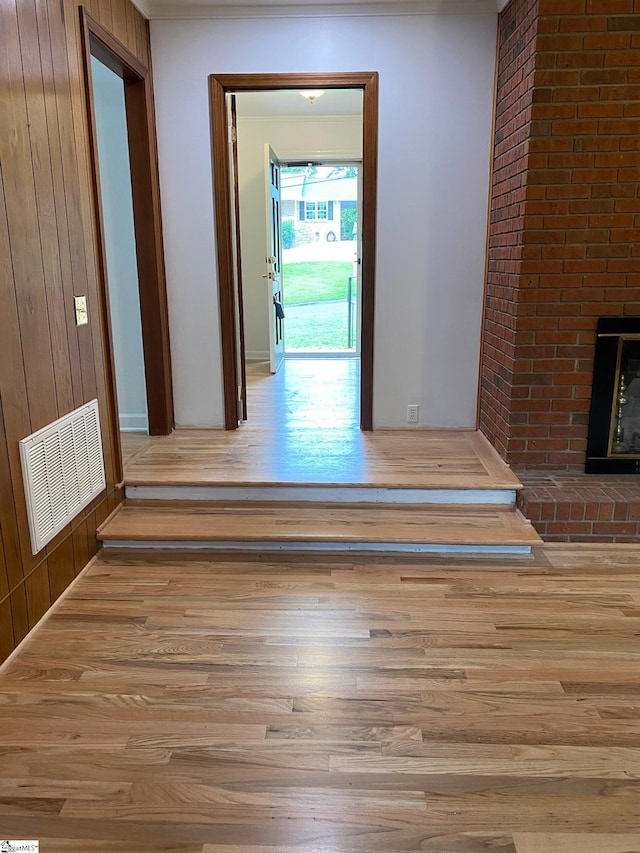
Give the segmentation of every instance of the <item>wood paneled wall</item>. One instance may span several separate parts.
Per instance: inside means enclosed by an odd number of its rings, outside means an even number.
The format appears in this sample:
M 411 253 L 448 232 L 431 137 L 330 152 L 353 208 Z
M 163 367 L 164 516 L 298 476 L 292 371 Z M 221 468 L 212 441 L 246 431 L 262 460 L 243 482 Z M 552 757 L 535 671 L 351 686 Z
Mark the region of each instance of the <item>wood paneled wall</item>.
M 105 341 L 101 321 L 96 247 L 80 33 L 78 0 L 0 0 L 0 351 L 0 661 L 5 658 L 59 596 L 96 551 L 95 529 L 122 498 L 116 479 L 116 437 L 111 434 Z M 96 396 L 99 400 L 108 489 L 37 555 L 32 556 L 19 457 L 19 440 Z M 89 0 L 83 4 L 92 15 L 147 66 L 149 62 L 148 24 L 129 0 Z M 73 296 L 84 294 L 88 300 L 90 325 L 75 327 Z

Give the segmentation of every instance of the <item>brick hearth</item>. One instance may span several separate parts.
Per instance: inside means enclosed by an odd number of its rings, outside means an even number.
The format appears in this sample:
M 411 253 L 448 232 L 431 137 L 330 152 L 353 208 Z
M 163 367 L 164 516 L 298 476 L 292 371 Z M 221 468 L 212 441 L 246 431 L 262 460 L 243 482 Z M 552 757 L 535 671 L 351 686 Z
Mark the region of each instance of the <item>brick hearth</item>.
M 524 485 L 518 495 L 517 504 L 522 513 L 531 521 L 539 534 L 547 541 L 581 541 L 640 542 L 640 486 L 635 476 L 598 476 L 567 472 L 545 472 L 521 471 L 517 474 Z

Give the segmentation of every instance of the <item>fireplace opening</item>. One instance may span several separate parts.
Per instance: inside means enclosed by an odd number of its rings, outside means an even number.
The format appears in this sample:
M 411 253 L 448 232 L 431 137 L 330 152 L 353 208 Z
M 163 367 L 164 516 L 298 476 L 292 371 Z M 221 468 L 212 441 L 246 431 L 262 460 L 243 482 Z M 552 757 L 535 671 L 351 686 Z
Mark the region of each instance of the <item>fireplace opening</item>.
M 640 474 L 640 317 L 600 318 L 598 322 L 585 472 L 601 474 Z

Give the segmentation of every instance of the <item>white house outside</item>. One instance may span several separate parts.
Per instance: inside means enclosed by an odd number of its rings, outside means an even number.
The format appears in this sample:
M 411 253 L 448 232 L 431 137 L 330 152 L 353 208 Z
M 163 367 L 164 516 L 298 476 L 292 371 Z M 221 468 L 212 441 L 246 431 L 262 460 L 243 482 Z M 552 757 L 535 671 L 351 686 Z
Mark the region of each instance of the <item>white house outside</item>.
M 350 175 L 347 167 L 320 166 L 308 168 L 304 171 L 283 168 L 281 196 L 282 207 L 283 241 L 286 248 L 323 240 L 330 242 L 354 239 L 356 232 L 357 201 L 358 193 L 357 178 Z

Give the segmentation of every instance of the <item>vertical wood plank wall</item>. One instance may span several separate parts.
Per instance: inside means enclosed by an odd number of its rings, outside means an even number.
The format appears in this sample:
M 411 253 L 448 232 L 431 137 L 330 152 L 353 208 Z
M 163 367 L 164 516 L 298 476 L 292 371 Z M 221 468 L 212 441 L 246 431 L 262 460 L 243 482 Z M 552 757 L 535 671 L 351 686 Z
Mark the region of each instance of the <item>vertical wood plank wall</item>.
M 81 49 L 78 0 L 0 0 L 0 343 L 0 662 L 4 659 L 59 596 L 96 551 L 95 529 L 123 497 L 115 481 L 115 436 L 110 433 L 104 341 L 101 320 Z M 20 439 L 95 397 L 99 398 L 108 488 L 37 556 L 31 554 L 18 445 Z M 145 64 L 149 64 L 148 24 L 129 0 L 87 0 L 81 5 Z M 75 327 L 73 296 L 84 294 L 88 300 L 90 325 Z

